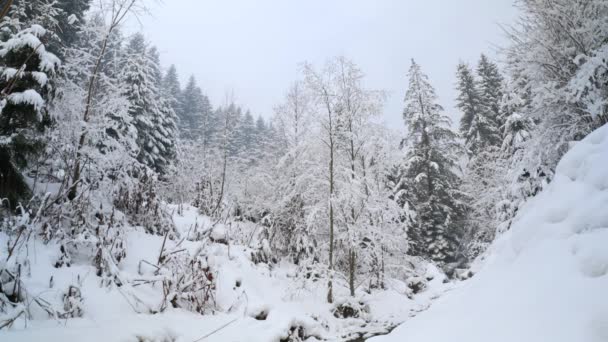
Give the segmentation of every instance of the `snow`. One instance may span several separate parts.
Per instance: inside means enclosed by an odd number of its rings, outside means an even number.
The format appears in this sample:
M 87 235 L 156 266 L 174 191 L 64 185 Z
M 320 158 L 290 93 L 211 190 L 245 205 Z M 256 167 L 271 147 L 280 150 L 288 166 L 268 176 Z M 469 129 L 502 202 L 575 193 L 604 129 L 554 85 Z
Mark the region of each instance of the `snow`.
M 48 81 L 48 77 L 46 73 L 40 72 L 31 72 L 32 77 L 33 77 L 40 86 L 44 86 L 46 85 Z
M 251 256 L 255 249 L 234 243 L 212 243 L 204 245 L 206 260 L 216 279 L 215 309 L 203 315 L 172 308 L 158 314 L 149 314 L 149 310 L 157 310 L 162 300 L 162 287 L 147 284 L 135 286 L 135 280 L 152 276 L 142 259 L 156 265 L 163 242 L 163 236 L 146 234 L 142 227 L 131 227 L 125 237 L 127 254 L 118 267 L 123 286 L 102 287 L 88 258 L 73 254 L 70 267 L 52 268 L 59 255 L 59 246 L 52 242 L 46 245 L 39 239 L 29 239 L 26 248 L 30 259 L 28 276 L 22 279 L 30 297 L 38 296 L 50 303 L 61 306 L 66 289 L 72 284 L 81 290 L 83 318 L 54 319 L 33 306 L 32 315 L 27 322 L 20 318 L 11 329 L 0 331 L 0 339 L 14 342 L 43 340 L 56 341 L 91 341 L 130 341 L 140 337 L 152 341 L 192 342 L 228 324 L 225 328 L 206 337 L 204 341 L 278 341 L 288 336 L 292 327 L 302 327 L 306 336 L 334 341 L 355 337 L 364 332 L 386 333 L 392 327 L 428 307 L 430 302 L 451 285 L 443 283 L 444 277 L 436 268 L 429 266 L 425 277 L 431 280 L 427 290 L 410 299 L 411 291 L 403 281 L 387 279 L 389 289 L 369 294 L 358 290 L 355 299 L 348 298 L 348 288 L 345 280 L 335 279 L 334 289 L 337 303 L 352 301 L 360 302 L 369 311 L 363 318 L 336 318 L 333 314 L 334 305 L 326 303 L 326 281 L 307 278 L 295 265 L 284 261 L 277 264 L 253 263 Z M 182 236 L 195 236 L 194 232 L 209 232 L 212 238 L 226 238 L 228 231 L 238 231 L 250 237 L 249 229 L 257 229 L 252 223 L 233 223 L 231 228 L 199 214 L 196 208 L 184 204 L 180 211 L 176 205 L 168 205 L 176 226 Z M 201 246 L 200 242 L 185 240 L 179 246 L 192 256 Z M 166 240 L 165 251 L 175 250 L 179 241 Z M 8 237 L 0 233 L 0 244 L 6 245 Z M 5 249 L 0 251 L 0 260 L 6 260 Z M 269 249 L 263 243 L 261 249 Z
M 53 72 L 57 66 L 60 65 L 60 59 L 55 55 L 47 51 L 44 45 L 39 38 L 43 37 L 46 33 L 45 29 L 39 25 L 33 25 L 30 27 L 20 32 L 12 38 L 8 39 L 7 41 L 0 44 L 0 57 L 4 57 L 9 51 L 21 49 L 27 47 L 35 51 L 39 58 L 40 62 L 38 67 L 40 71 L 47 72 Z
M 543 192 L 528 202 L 518 214 L 510 230 L 497 239 L 486 255 L 487 262 L 476 276 L 440 299 L 428 310 L 397 328 L 390 335 L 370 339 L 375 342 L 405 341 L 428 342 L 459 341 L 476 342 L 534 342 L 541 341 L 564 342 L 578 341 L 593 342 L 608 341 L 608 247 L 608 159 L 608 125 L 604 125 L 577 144 L 564 156 L 557 168 L 554 180 Z
M 29 298 L 40 298 L 60 308 L 68 286 L 76 286 L 82 294 L 82 301 L 70 300 L 82 309 L 83 317 L 69 319 L 51 318 L 38 307 L 30 305 L 27 321 L 21 316 L 10 329 L 0 330 L 0 341 L 127 341 L 131 340 L 192 342 L 202 338 L 206 341 L 279 341 L 301 329 L 308 340 L 342 341 L 388 332 L 397 324 L 403 323 L 389 334 L 370 339 L 377 342 L 404 341 L 431 342 L 448 341 L 486 342 L 541 341 L 564 342 L 576 341 L 599 342 L 608 340 L 608 300 L 605 293 L 608 283 L 608 190 L 608 124 L 573 146 L 560 163 L 553 182 L 521 209 L 510 230 L 499 237 L 484 257 L 485 263 L 472 279 L 457 284 L 444 282 L 445 276 L 436 268 L 429 265 L 424 273 L 408 278 L 408 282 L 425 281 L 427 287 L 415 295 L 406 281 L 386 279 L 388 290 L 366 293 L 358 288 L 355 298 L 349 298 L 346 280 L 338 276 L 334 280 L 336 304 L 328 304 L 325 299 L 326 283 L 323 278 L 307 277 L 303 269 L 285 261 L 276 264 L 254 263 L 252 254 L 268 251 L 268 244 L 239 243 L 239 235 L 250 237 L 258 227 L 248 222 L 220 222 L 201 215 L 195 207 L 168 205 L 179 234 L 192 240 L 166 240 L 165 251 L 181 250 L 191 257 L 204 248 L 205 262 L 213 272 L 215 281 L 214 306 L 203 315 L 172 308 L 156 314 L 164 297 L 160 284 L 137 284 L 138 279 L 155 277 L 143 260 L 156 265 L 164 240 L 163 236 L 147 234 L 142 227 L 128 227 L 125 238 L 127 255 L 119 265 L 119 277 L 125 282 L 121 287 L 101 285 L 89 258 L 73 253 L 70 267 L 52 267 L 60 254 L 58 245 L 53 242 L 45 244 L 38 238 L 29 239 L 20 258 L 29 258 L 23 279 Z M 338 318 L 333 315 L 336 305 L 347 303 L 362 310 L 359 317 Z M 208 234 L 213 242 L 202 243 L 192 238 Z M 7 245 L 8 236 L 0 233 L 0 245 Z M 0 260 L 6 260 L 6 249 L 1 249 Z M 17 315 L 20 311 L 14 310 L 8 315 Z
M 9 94 L 7 98 L 10 103 L 17 104 L 25 104 L 34 106 L 34 109 L 37 111 L 41 110 L 45 104 L 44 100 L 38 92 L 32 89 L 29 89 L 22 92 L 16 92 Z

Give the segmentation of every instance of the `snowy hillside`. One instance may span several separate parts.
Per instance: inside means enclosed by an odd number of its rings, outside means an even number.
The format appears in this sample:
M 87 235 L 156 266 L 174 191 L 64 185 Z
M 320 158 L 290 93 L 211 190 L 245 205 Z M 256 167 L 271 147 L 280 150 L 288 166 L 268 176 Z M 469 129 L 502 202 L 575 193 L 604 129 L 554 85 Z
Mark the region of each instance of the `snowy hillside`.
M 428 342 L 458 341 L 477 342 L 535 342 L 539 341 L 566 342 L 578 341 L 593 342 L 608 341 L 608 125 L 604 125 L 577 144 L 564 156 L 557 168 L 555 179 L 542 193 L 531 200 L 520 211 L 510 231 L 496 241 L 489 251 L 489 261 L 475 277 L 438 301 L 433 307 L 393 331 L 390 335 L 371 339 L 375 342 L 405 341 Z

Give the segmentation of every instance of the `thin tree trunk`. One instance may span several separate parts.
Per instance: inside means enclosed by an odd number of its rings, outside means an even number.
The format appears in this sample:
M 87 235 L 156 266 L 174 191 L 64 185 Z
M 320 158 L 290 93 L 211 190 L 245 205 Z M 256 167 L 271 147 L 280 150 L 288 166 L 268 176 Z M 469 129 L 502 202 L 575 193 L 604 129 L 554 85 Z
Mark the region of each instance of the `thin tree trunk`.
M 113 31 L 120 23 L 131 9 L 136 1 L 136 0 L 129 1 L 131 2 L 121 4 L 118 8 L 115 2 L 112 8 L 112 19 L 106 35 L 103 41 L 101 50 L 95 64 L 93 72 L 89 80 L 85 110 L 83 115 L 83 119 L 85 125 L 79 139 L 73 173 L 72 182 L 68 195 L 68 199 L 72 200 L 76 197 L 81 174 L 81 161 L 82 155 L 81 151 L 85 144 L 87 132 L 86 123 L 89 123 L 93 95 L 95 82 L 98 75 L 102 60 L 106 50 L 109 39 Z
M 226 112 L 225 124 L 224 131 L 223 164 L 222 173 L 222 178 L 220 192 L 217 203 L 212 216 L 219 210 L 223 197 L 225 185 L 227 165 L 227 161 L 228 157 L 227 152 L 228 146 L 228 131 L 229 117 L 228 119 L 229 112 Z
M 350 275 L 349 279 L 349 283 L 350 295 L 354 297 L 355 295 L 355 267 L 356 255 L 354 250 L 351 246 L 351 250 L 349 252 L 349 275 Z
M 327 92 L 325 91 L 327 110 L 328 110 L 329 138 L 330 157 L 329 168 L 329 179 L 330 181 L 329 198 L 329 270 L 328 293 L 327 297 L 328 303 L 333 303 L 333 275 L 334 267 L 333 263 L 334 245 L 334 211 L 333 207 L 334 187 L 334 148 L 335 150 L 334 142 L 332 114 Z
M 334 147 L 332 133 L 330 130 L 330 161 L 329 167 L 330 179 L 330 188 L 329 211 L 329 272 L 328 293 L 327 297 L 328 303 L 333 303 L 333 269 L 334 235 L 334 219 L 333 204 L 334 182 Z M 331 130 L 331 120 L 330 122 L 330 128 Z

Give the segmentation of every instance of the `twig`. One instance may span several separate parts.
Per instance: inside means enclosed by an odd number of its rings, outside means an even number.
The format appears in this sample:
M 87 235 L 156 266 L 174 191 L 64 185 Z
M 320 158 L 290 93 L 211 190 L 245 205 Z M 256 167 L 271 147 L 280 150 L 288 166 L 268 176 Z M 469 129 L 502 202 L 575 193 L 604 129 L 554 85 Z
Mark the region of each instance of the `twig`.
M 8 14 L 9 11 L 12 4 L 13 0 L 8 0 L 2 9 L 2 11 L 0 13 L 0 19 L 1 19 Z
M 229 322 L 216 329 L 209 333 L 197 339 L 192 342 L 197 342 L 201 341 L 206 338 L 225 328 L 229 325 L 235 322 L 238 318 L 239 317 L 235 318 Z
M 169 232 L 167 231 L 164 237 L 160 252 L 157 263 L 158 266 L 160 264 L 163 258 L 163 254 L 166 241 Z

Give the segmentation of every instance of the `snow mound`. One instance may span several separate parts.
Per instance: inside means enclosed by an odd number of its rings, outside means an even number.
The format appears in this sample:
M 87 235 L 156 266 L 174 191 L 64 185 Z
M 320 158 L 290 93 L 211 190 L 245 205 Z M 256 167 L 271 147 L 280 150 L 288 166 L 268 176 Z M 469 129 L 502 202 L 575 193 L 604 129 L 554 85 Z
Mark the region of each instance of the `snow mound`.
M 578 341 L 593 342 L 608 341 L 608 125 L 604 125 L 577 144 L 565 155 L 557 167 L 555 179 L 546 190 L 528 202 L 519 213 L 510 230 L 496 241 L 489 252 L 488 262 L 472 280 L 463 283 L 461 287 L 440 299 L 428 310 L 397 328 L 389 335 L 372 339 L 376 342 L 401 341 L 434 342 L 452 341 L 485 342 L 541 341 L 564 342 Z

